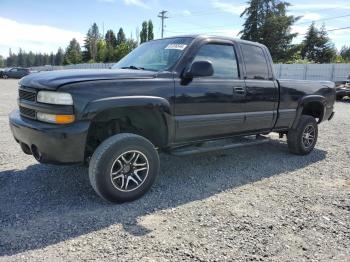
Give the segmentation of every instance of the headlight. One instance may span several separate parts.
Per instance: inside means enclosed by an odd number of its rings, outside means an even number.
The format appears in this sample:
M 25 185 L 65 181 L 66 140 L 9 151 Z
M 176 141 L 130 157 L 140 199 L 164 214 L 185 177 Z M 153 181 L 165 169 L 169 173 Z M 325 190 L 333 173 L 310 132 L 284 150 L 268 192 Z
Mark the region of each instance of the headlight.
M 74 115 L 60 115 L 50 114 L 39 112 L 37 112 L 37 119 L 44 122 L 58 124 L 69 124 L 73 122 L 74 122 L 75 118 Z
M 54 92 L 50 91 L 39 91 L 37 95 L 37 101 L 43 103 L 59 105 L 73 105 L 73 100 L 71 94 L 67 93 Z

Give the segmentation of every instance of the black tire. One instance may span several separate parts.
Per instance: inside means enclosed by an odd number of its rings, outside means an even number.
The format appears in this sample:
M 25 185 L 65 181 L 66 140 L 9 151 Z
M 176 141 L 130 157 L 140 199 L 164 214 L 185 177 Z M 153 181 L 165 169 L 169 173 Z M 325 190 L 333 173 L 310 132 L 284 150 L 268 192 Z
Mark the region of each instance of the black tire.
M 119 203 L 136 200 L 146 193 L 152 186 L 159 172 L 159 157 L 157 152 L 152 143 L 146 139 L 140 136 L 133 134 L 125 133 L 113 136 L 104 141 L 95 151 L 91 159 L 89 166 L 89 174 L 90 182 L 93 188 L 98 195 L 107 201 Z M 146 163 L 140 164 L 148 167 L 147 171 L 145 170 L 143 177 L 138 173 L 136 173 L 137 179 L 133 170 L 137 171 L 135 166 L 137 161 L 137 159 L 132 164 L 130 159 L 129 165 L 124 161 L 128 153 L 133 157 L 133 152 L 137 152 L 142 159 Z M 113 178 L 113 168 L 120 163 L 121 172 L 116 172 L 120 176 L 124 176 L 117 179 Z M 135 188 L 130 191 L 127 191 L 129 177 L 133 177 L 132 182 Z M 124 171 L 128 165 L 129 171 Z M 134 183 L 135 179 L 139 184 Z M 138 181 L 142 177 L 142 182 Z M 124 183 L 125 179 L 126 179 L 128 183 Z M 123 162 L 119 160 L 123 158 Z M 129 173 L 124 175 L 124 172 Z
M 343 98 L 343 96 L 337 96 L 336 99 L 338 100 L 342 100 Z
M 318 134 L 318 126 L 316 121 L 314 117 L 307 115 L 302 115 L 300 119 L 296 129 L 290 129 L 288 132 L 287 139 L 288 145 L 290 152 L 299 155 L 306 155 L 310 153 L 314 148 L 317 142 Z M 311 132 L 307 136 L 309 130 L 313 130 L 313 138 L 312 142 L 310 141 L 311 137 Z
M 22 143 L 20 143 L 20 146 L 23 152 L 28 155 L 32 155 L 32 153 L 29 147 L 26 145 Z

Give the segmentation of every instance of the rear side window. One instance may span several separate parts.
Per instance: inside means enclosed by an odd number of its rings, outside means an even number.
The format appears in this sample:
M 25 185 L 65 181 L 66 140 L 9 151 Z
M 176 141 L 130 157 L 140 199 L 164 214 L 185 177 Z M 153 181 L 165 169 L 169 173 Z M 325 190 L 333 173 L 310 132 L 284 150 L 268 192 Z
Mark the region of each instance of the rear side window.
M 256 46 L 244 44 L 241 45 L 245 64 L 246 69 L 247 79 L 256 79 L 265 80 L 269 79 L 268 64 L 267 62 L 262 48 L 257 46 Z
M 233 46 L 229 45 L 208 44 L 201 47 L 196 56 L 193 62 L 198 61 L 210 61 L 212 64 L 214 69 L 214 73 L 213 77 L 218 78 L 228 78 L 232 79 L 240 77 L 239 76 L 235 51 Z

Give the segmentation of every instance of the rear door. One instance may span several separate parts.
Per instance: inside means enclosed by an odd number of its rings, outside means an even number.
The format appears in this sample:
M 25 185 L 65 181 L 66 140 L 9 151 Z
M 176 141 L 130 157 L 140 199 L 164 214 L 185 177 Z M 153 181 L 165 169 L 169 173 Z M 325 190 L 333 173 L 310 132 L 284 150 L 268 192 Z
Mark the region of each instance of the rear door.
M 243 104 L 245 96 L 245 92 L 244 81 L 241 77 L 237 59 L 237 55 L 234 43 L 230 42 L 206 42 L 199 47 L 197 52 L 189 63 L 196 61 L 210 61 L 214 69 L 214 75 L 210 77 L 200 77 L 187 81 L 180 79 L 175 79 L 175 104 L 176 126 L 176 141 L 181 142 L 216 136 L 223 136 L 241 131 L 244 120 L 244 113 Z
M 278 84 L 274 81 L 270 60 L 266 52 L 268 52 L 261 46 L 251 44 L 241 43 L 240 46 L 242 52 L 245 69 L 244 75 L 246 91 L 245 112 L 246 112 L 245 131 L 259 131 L 268 130 L 272 128 L 275 122 L 277 116 L 278 98 Z

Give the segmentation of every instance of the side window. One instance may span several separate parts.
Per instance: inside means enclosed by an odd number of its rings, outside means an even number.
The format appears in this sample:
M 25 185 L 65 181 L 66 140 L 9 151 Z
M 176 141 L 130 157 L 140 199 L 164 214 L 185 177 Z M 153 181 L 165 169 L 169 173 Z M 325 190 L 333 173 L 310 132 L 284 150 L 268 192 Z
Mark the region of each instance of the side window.
M 13 72 L 17 72 L 19 70 L 16 68 L 14 68 L 9 71 Z
M 265 80 L 269 79 L 268 64 L 267 62 L 262 48 L 257 46 L 242 44 L 241 46 L 245 63 L 247 78 L 248 79 L 256 79 Z
M 213 77 L 220 78 L 228 78 L 232 79 L 235 78 L 239 78 L 239 76 L 236 58 L 234 47 L 230 45 L 208 44 L 201 47 L 196 56 L 193 62 L 198 61 L 211 61 L 214 69 L 214 73 Z

